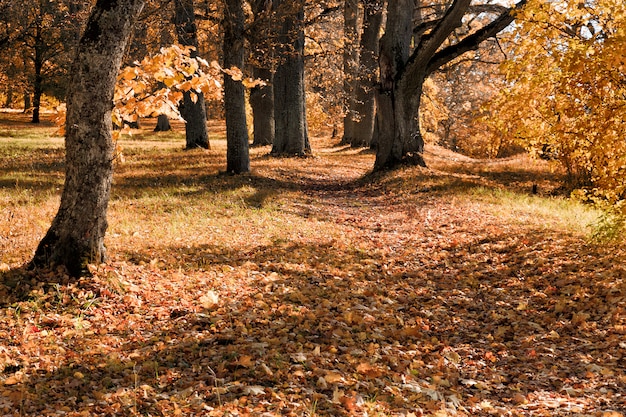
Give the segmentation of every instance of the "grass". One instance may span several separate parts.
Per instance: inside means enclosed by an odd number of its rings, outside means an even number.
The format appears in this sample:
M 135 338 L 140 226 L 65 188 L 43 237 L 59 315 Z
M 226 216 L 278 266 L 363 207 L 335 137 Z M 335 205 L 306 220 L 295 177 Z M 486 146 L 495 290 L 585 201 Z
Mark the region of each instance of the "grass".
M 93 265 L 93 278 L 73 282 L 60 271 L 23 271 L 19 267 L 28 261 L 57 210 L 63 178 L 63 147 L 50 122 L 34 128 L 21 114 L 0 117 L 0 415 L 69 415 L 289 415 L 293 416 L 402 415 L 596 415 L 624 408 L 624 366 L 619 362 L 626 325 L 623 296 L 626 291 L 623 248 L 590 243 L 590 226 L 600 213 L 557 194 L 562 177 L 547 164 L 520 156 L 502 161 L 478 161 L 429 145 L 425 154 L 429 168 L 407 167 L 391 172 L 371 174 L 373 154 L 338 146 L 325 136 L 312 137 L 315 158 L 277 159 L 268 157 L 269 148 L 251 149 L 252 174 L 237 176 L 224 175 L 226 145 L 222 125 L 212 124 L 212 149 L 185 151 L 181 124 L 167 134 L 152 134 L 150 121 L 120 143 L 125 161 L 116 165 L 106 241 L 111 259 L 107 265 Z M 16 298 L 13 289 L 17 286 L 25 298 Z

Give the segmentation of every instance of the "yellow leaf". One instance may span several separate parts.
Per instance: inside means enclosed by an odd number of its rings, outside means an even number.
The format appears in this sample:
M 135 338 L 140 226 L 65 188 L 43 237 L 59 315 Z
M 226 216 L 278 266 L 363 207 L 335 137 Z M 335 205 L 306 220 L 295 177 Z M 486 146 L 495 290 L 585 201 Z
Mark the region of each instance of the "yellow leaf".
M 242 81 L 243 86 L 249 89 L 252 88 L 259 86 L 265 86 L 266 82 L 260 79 L 248 78 L 247 78 Z
M 229 69 L 223 69 L 223 72 L 230 76 L 234 81 L 241 81 L 243 78 L 243 72 L 238 68 L 234 66 L 233 66 Z
M 177 80 L 173 77 L 168 77 L 164 79 L 163 78 L 163 83 L 168 87 L 166 88 L 171 88 L 176 84 Z

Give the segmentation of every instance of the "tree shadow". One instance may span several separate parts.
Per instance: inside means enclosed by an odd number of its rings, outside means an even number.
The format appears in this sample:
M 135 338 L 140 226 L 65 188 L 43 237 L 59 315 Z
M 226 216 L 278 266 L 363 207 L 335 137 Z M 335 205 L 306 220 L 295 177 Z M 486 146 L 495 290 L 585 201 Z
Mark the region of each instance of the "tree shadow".
M 314 245 L 285 241 L 244 252 L 218 246 L 172 247 L 188 268 L 206 271 L 222 265 L 238 269 L 250 264 L 260 266 L 252 272 L 259 277 L 245 283 L 248 295 L 227 301 L 225 309 L 217 313 L 176 312 L 179 329 L 191 339 L 167 353 L 180 357 L 181 348 L 187 364 L 206 360 L 220 385 L 242 380 L 244 385 L 223 394 L 221 402 L 247 396 L 247 386 L 264 386 L 263 399 L 289 382 L 296 392 L 307 392 L 311 400 L 317 398 L 321 415 L 349 415 L 341 401 L 333 402 L 335 390 L 356 392 L 362 397 L 376 398 L 387 409 L 411 409 L 409 404 L 397 405 L 385 389 L 393 386 L 408 396 L 420 383 L 423 390 L 434 389 L 442 399 L 459 392 L 511 408 L 511 399 L 521 392 L 528 399 L 545 395 L 565 398 L 585 383 L 602 392 L 619 392 L 625 383 L 619 379 L 625 368 L 619 365 L 619 328 L 612 328 L 610 323 L 618 305 L 592 312 L 610 293 L 620 293 L 607 280 L 591 293 L 578 293 L 590 283 L 578 277 L 593 278 L 596 263 L 607 255 L 575 245 L 558 235 L 547 236 L 542 230 L 521 238 L 504 234 L 486 237 L 467 245 L 441 246 L 439 260 L 420 262 L 418 251 L 395 264 L 381 253 L 334 247 L 333 243 Z M 621 396 L 610 399 L 599 393 L 584 407 L 624 406 Z M 215 405 L 219 397 L 212 388 L 205 393 L 207 401 Z M 375 364 L 377 370 L 358 372 L 358 364 Z M 340 379 L 325 378 L 337 370 L 343 375 Z M 448 381 L 442 385 L 432 384 L 434 377 Z M 553 415 L 568 415 L 566 409 L 557 409 Z M 551 253 L 555 258 L 535 263 Z M 186 373 L 185 366 L 178 364 L 178 372 Z M 331 384 L 320 383 L 320 378 L 331 380 Z M 581 249 L 587 250 L 588 255 L 580 257 Z M 553 254 L 553 245 L 563 250 Z
M 166 270 L 139 270 L 125 291 L 115 293 L 113 284 L 103 279 L 84 285 L 101 300 L 97 308 L 82 310 L 82 319 L 91 326 L 56 335 L 66 353 L 57 357 L 54 367 L 38 371 L 26 363 L 12 363 L 2 372 L 5 379 L 26 371 L 26 379 L 9 387 L 13 405 L 28 415 L 44 415 L 53 407 L 104 415 L 171 414 L 178 408 L 188 415 L 208 415 L 215 409 L 255 413 L 258 408 L 283 415 L 303 415 L 314 405 L 318 415 L 343 416 L 373 412 L 434 412 L 455 396 L 467 410 L 483 402 L 524 415 L 530 406 L 551 411 L 551 415 L 567 415 L 578 406 L 582 412 L 623 408 L 624 365 L 619 363 L 621 334 L 614 324 L 619 320 L 619 303 L 608 305 L 605 301 L 624 292 L 624 281 L 597 278 L 596 269 L 611 259 L 609 254 L 568 237 L 537 230 L 523 236 L 485 233 L 466 243 L 438 242 L 425 258 L 423 245 L 404 246 L 393 256 L 374 247 L 365 250 L 328 241 L 320 244 L 283 240 L 245 250 L 209 245 L 165 248 L 180 257 L 181 264 L 168 265 Z M 184 265 L 186 273 L 215 274 L 214 290 L 223 295 L 216 304 L 190 304 L 188 299 L 162 304 L 167 294 L 151 294 L 142 279 L 152 274 L 162 277 Z M 67 332 L 67 326 L 57 326 L 54 308 L 44 307 L 40 320 L 31 323 L 51 334 Z M 120 309 L 112 322 L 100 319 L 102 310 Z M 604 273 L 624 277 L 624 268 L 615 264 Z M 128 258 L 149 260 L 147 252 L 128 252 Z M 220 281 L 237 280 L 237 286 L 220 285 Z

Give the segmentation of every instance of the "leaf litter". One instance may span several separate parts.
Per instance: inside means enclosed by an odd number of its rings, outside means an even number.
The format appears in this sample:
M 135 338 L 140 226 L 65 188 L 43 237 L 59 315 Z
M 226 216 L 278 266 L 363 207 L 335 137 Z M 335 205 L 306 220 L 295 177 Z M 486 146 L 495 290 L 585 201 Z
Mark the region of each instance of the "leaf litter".
M 254 185 L 285 183 L 268 218 L 256 219 L 253 207 L 246 215 L 214 220 L 215 229 L 190 244 L 175 240 L 132 248 L 132 257 L 113 241 L 112 262 L 92 268 L 93 277 L 75 283 L 59 271 L 6 272 L 0 320 L 0 415 L 131 416 L 556 416 L 623 416 L 626 409 L 626 286 L 623 247 L 593 245 L 583 235 L 546 226 L 546 218 L 522 222 L 493 210 L 484 201 L 436 185 L 456 180 L 456 173 L 411 167 L 359 180 L 371 162 L 371 156 L 326 148 L 314 159 L 275 162 L 259 156 L 257 172 L 247 179 Z M 15 300 L 8 285 L 19 287 L 26 296 Z M 478 175 L 466 186 L 483 185 Z

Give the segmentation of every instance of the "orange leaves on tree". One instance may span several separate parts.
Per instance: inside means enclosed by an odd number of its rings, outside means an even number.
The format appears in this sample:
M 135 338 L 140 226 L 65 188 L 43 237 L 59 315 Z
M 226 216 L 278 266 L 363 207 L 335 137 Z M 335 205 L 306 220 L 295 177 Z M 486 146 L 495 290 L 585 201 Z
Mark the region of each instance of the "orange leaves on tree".
M 202 93 L 208 98 L 221 99 L 221 90 L 217 88 L 215 81 L 220 75 L 214 65 L 209 65 L 205 60 L 192 56 L 193 48 L 173 45 L 167 48 L 162 48 L 159 53 L 153 56 L 147 57 L 131 66 L 126 67 L 120 72 L 116 88 L 114 113 L 118 114 L 119 119 L 129 121 L 133 117 L 144 117 L 164 114 L 174 118 L 180 118 L 177 106 L 183 96 L 183 92 L 192 92 L 192 99 L 196 99 L 196 94 Z
M 622 135 L 626 128 L 626 121 L 623 116 L 626 108 L 625 58 L 626 54 L 626 4 L 621 0 L 607 0 L 572 2 L 561 1 L 551 2 L 532 0 L 519 14 L 516 27 L 509 39 L 511 57 L 502 67 L 509 80 L 509 86 L 492 103 L 491 107 L 496 115 L 490 122 L 500 134 L 516 138 L 537 155 L 559 161 L 569 174 L 572 184 L 584 188 L 581 196 L 614 208 L 622 214 L 626 213 L 626 205 L 620 202 L 626 194 L 626 143 Z

